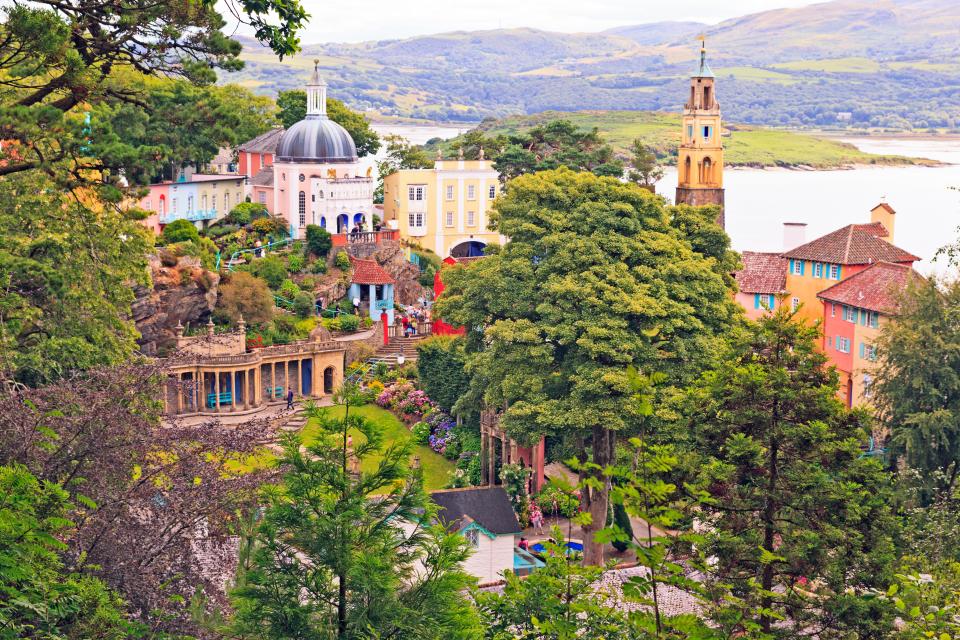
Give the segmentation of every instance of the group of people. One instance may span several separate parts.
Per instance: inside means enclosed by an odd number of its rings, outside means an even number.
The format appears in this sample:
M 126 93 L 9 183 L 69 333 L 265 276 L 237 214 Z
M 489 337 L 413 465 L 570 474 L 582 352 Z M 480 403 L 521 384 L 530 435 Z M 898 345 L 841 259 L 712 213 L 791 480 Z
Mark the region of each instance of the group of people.
M 400 320 L 403 330 L 403 335 L 409 337 L 417 334 L 417 322 L 430 322 L 430 313 L 429 309 L 418 307 L 413 307 L 401 315 Z

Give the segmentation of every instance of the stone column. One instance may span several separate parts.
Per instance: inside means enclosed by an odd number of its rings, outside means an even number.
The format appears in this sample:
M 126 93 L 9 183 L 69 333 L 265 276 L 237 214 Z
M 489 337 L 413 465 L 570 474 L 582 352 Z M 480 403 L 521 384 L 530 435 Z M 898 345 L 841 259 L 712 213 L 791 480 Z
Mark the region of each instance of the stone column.
M 277 378 L 277 362 L 273 362 L 271 366 L 271 387 L 270 391 L 271 395 L 271 399 L 275 399 L 275 393 Z
M 375 319 L 376 288 L 376 284 L 369 284 L 369 296 L 370 300 L 369 303 L 368 314 L 371 319 Z
M 237 379 L 236 371 L 231 371 L 228 375 L 230 376 L 231 384 L 231 412 L 236 411 L 237 391 L 236 385 Z
M 220 413 L 220 372 L 214 370 L 213 374 L 215 379 L 215 411 Z

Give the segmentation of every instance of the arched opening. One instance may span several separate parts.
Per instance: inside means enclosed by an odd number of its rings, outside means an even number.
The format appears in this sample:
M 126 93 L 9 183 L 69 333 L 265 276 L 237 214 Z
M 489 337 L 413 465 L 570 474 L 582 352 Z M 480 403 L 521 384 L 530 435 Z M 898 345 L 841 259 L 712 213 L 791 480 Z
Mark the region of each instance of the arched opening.
M 329 229 L 327 229 L 327 225 L 325 216 L 321 216 L 320 221 L 320 226 L 325 230 L 329 231 Z
M 689 184 L 691 177 L 692 165 L 690 156 L 687 156 L 684 163 L 683 176 L 683 180 L 682 180 L 684 184 Z
M 349 230 L 349 216 L 346 214 L 340 214 L 337 218 L 337 224 L 336 233 L 339 234 L 347 233 Z
M 334 391 L 334 369 L 332 366 L 328 366 L 323 373 L 323 389 L 325 394 L 332 394 Z
M 689 109 L 693 109 L 695 105 L 695 89 L 692 85 L 690 88 Z
M 361 229 L 365 228 L 365 214 L 361 213 L 356 213 L 353 218 L 354 225 L 360 225 Z
M 473 240 L 458 244 L 451 249 L 450 254 L 454 258 L 477 257 L 483 256 L 484 254 L 485 243 Z
M 163 217 L 165 215 L 166 205 L 166 200 L 165 195 L 160 195 L 159 202 L 158 210 L 159 216 Z
M 713 168 L 711 159 L 707 157 L 703 159 L 702 170 L 701 183 L 706 184 L 712 184 L 712 172 Z
M 711 87 L 705 85 L 704 90 L 704 103 L 703 108 L 708 109 L 712 108 Z

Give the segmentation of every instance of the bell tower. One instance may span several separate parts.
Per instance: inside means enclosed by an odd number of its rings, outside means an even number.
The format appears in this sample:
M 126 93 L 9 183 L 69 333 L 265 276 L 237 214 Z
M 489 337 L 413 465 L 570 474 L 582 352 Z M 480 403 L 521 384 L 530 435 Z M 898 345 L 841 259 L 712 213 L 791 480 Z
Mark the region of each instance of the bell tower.
M 718 222 L 724 227 L 723 150 L 721 139 L 721 114 L 715 91 L 715 77 L 706 60 L 705 37 L 701 36 L 701 42 L 699 66 L 691 78 L 688 100 L 684 107 L 682 117 L 682 136 L 678 156 L 678 184 L 675 203 L 695 206 L 718 205 L 721 210 Z

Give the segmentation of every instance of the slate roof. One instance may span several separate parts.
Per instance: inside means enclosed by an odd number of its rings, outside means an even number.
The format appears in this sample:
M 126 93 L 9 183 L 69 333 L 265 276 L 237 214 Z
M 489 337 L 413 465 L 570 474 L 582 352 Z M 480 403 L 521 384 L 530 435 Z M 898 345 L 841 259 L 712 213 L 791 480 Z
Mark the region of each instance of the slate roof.
M 351 277 L 351 282 L 359 284 L 370 284 L 377 285 L 394 284 L 396 280 L 374 260 L 364 260 L 351 257 L 350 260 L 353 267 L 353 273 Z
M 920 258 L 874 235 L 879 232 L 874 222 L 868 225 L 848 225 L 805 244 L 782 253 L 781 256 L 785 258 L 807 260 L 845 265 L 867 264 L 880 261 L 897 262 L 911 262 L 919 260 Z
M 506 492 L 502 487 L 471 487 L 471 488 L 437 491 L 430 494 L 431 499 L 440 507 L 438 516 L 442 524 L 451 530 L 458 531 L 472 520 L 494 535 L 519 534 L 522 530 Z
M 744 251 L 742 255 L 743 268 L 734 274 L 740 292 L 747 293 L 774 294 L 783 292 L 786 288 L 787 260 L 775 253 Z
M 826 301 L 843 304 L 889 315 L 895 315 L 899 310 L 898 294 L 910 283 L 923 280 L 922 276 L 909 266 L 887 262 L 878 262 L 819 293 L 818 297 Z
M 264 166 L 253 177 L 251 180 L 251 185 L 258 186 L 272 187 L 274 182 L 274 172 L 272 166 Z
M 262 153 L 274 154 L 280 139 L 284 132 L 283 127 L 278 127 L 260 135 L 244 143 L 239 146 L 239 151 L 243 152 Z

